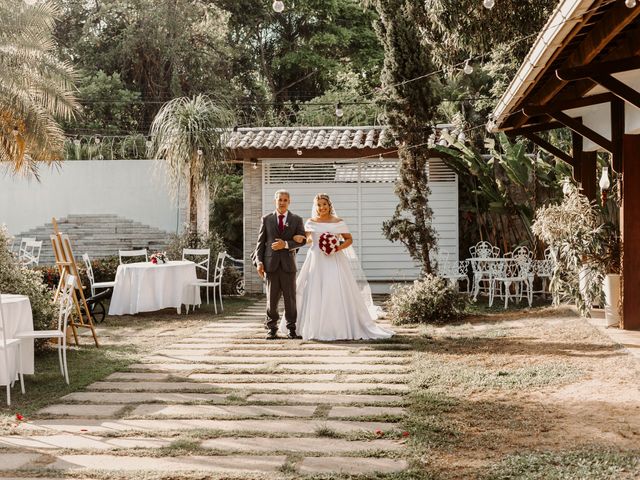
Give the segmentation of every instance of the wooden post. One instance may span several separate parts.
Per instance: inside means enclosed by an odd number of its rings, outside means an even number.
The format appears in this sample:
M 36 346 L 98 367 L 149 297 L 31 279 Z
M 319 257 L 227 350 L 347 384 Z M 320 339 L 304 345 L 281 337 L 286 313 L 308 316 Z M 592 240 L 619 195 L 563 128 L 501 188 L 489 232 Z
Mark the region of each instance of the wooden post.
M 640 247 L 640 218 L 637 214 L 640 210 L 640 135 L 624 135 L 623 142 L 622 168 L 623 172 L 623 206 L 621 210 L 622 220 L 621 224 L 623 248 L 622 280 L 623 286 L 623 309 L 622 327 L 626 330 L 640 330 Z
M 597 152 L 593 151 L 594 152 L 582 152 L 581 165 L 581 180 L 583 192 L 582 193 L 591 201 L 597 199 L 598 195 L 597 170 L 596 171 L 597 159 Z

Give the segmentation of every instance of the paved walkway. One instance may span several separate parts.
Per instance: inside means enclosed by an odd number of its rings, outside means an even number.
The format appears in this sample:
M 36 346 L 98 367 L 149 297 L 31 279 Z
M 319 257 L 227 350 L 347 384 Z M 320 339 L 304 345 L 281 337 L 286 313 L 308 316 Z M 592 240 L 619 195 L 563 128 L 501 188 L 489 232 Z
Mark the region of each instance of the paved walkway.
M 155 352 L 125 372 L 119 372 L 89 386 L 86 391 L 70 394 L 39 412 L 39 419 L 20 424 L 15 435 L 0 437 L 0 476 L 22 475 L 84 476 L 116 474 L 144 479 L 179 472 L 180 478 L 188 478 L 193 471 L 201 476 L 232 475 L 242 478 L 277 478 L 320 473 L 368 474 L 404 471 L 408 466 L 404 459 L 400 421 L 403 416 L 412 353 L 406 344 L 383 342 L 357 343 L 318 343 L 295 340 L 265 341 L 262 305 L 255 305 L 236 315 L 204 326 L 200 334 L 180 339 Z M 402 334 L 414 334 L 412 329 L 402 329 Z

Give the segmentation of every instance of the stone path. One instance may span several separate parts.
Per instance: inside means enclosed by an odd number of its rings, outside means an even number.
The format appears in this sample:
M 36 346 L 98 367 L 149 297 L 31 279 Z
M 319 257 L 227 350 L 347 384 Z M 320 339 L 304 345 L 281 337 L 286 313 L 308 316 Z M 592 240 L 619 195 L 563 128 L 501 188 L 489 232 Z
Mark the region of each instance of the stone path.
M 58 477 L 68 475 L 85 478 L 114 475 L 124 478 L 197 477 L 269 478 L 297 478 L 319 474 L 368 474 L 401 472 L 409 467 L 403 457 L 402 422 L 412 355 L 409 345 L 400 343 L 370 342 L 315 343 L 298 340 L 265 341 L 262 323 L 263 305 L 255 305 L 236 315 L 203 326 L 200 335 L 167 341 L 167 345 L 124 372 L 118 372 L 89 386 L 86 391 L 73 393 L 40 411 L 36 419 L 19 424 L 14 435 L 0 437 L 0 476 L 25 475 Z M 404 335 L 415 333 L 410 329 L 401 329 Z

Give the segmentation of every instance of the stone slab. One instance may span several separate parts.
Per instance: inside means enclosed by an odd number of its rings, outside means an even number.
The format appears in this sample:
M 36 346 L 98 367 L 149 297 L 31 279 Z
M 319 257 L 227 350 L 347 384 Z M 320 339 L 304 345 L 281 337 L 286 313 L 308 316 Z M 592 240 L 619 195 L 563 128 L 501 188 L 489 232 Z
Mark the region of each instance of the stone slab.
M 345 375 L 341 376 L 340 380 L 346 382 L 379 382 L 383 383 L 387 382 L 396 383 L 407 383 L 410 379 L 409 375 L 404 374 L 386 373 L 364 373 Z
M 59 420 L 37 420 L 19 424 L 17 430 L 35 432 L 39 431 L 81 433 L 86 434 L 123 432 L 132 431 L 161 432 L 210 429 L 210 430 L 275 433 L 298 434 L 313 434 L 317 429 L 327 427 L 341 433 L 349 433 L 364 430 L 373 431 L 377 429 L 388 430 L 396 428 L 396 423 L 380 422 L 367 422 L 328 420 L 306 420 L 288 419 L 266 420 L 257 419 L 249 420 L 213 420 L 189 419 L 135 420 L 130 419 L 116 420 L 61 419 Z
M 164 372 L 183 372 L 200 371 L 204 372 L 211 371 L 227 371 L 231 369 L 242 370 L 253 370 L 262 369 L 267 367 L 267 363 L 262 363 L 252 364 L 246 363 L 236 364 L 232 363 L 228 364 L 221 364 L 217 365 L 213 364 L 191 363 L 182 363 L 178 364 L 168 363 L 148 363 L 146 364 L 134 364 L 129 366 L 130 369 L 135 370 L 140 370 Z
M 396 407 L 374 407 L 370 406 L 362 407 L 332 407 L 327 417 L 331 418 L 360 417 L 358 416 L 367 417 L 371 417 L 387 415 L 401 416 L 406 415 L 406 411 L 404 408 Z
M 155 392 L 146 392 L 134 393 L 130 392 L 125 395 L 117 392 L 76 392 L 62 397 L 62 401 L 75 402 L 110 403 L 128 404 L 158 402 L 175 403 L 190 403 L 199 402 L 216 403 L 214 402 L 226 403 L 228 394 L 198 393 L 177 393 Z
M 169 379 L 170 375 L 171 374 L 165 373 L 134 372 L 116 372 L 106 377 L 106 380 L 131 380 L 138 381 L 142 380 L 147 381 L 151 380 L 160 381 L 165 381 Z
M 159 458 L 147 457 L 119 456 L 105 455 L 62 455 L 57 457 L 55 462 L 47 467 L 55 470 L 66 471 L 89 470 L 112 471 L 139 471 L 174 472 L 197 471 L 233 473 L 238 472 L 272 472 L 278 470 L 286 460 L 286 456 L 198 456 L 164 457 Z
M 331 394 L 264 394 L 256 393 L 248 396 L 247 399 L 252 402 L 263 402 L 267 403 L 280 402 L 285 402 L 291 404 L 312 404 L 343 405 L 358 404 L 365 405 L 388 404 L 396 405 L 404 403 L 405 399 L 401 396 L 395 395 L 361 395 L 355 394 L 351 395 Z
M 301 382 L 299 381 L 317 382 L 330 381 L 335 380 L 336 374 L 290 374 L 285 373 L 281 374 L 256 374 L 252 373 L 248 374 L 226 374 L 204 373 L 196 373 L 188 375 L 188 379 L 215 382 L 237 383 L 274 382 Z
M 409 371 L 409 368 L 404 366 L 398 366 L 378 365 L 346 363 L 342 364 L 314 364 L 282 363 L 277 366 L 286 370 L 297 371 L 328 371 L 337 372 L 341 371 L 348 372 L 394 373 L 405 373 Z
M 87 405 L 72 405 L 54 404 L 41 409 L 37 412 L 39 415 L 60 416 L 82 417 L 87 418 L 93 417 L 100 418 L 108 418 L 116 416 L 125 408 L 123 405 L 111 405 L 107 404 Z
M 387 451 L 397 451 L 407 447 L 395 441 L 387 440 L 361 441 L 351 441 L 332 438 L 301 437 L 269 438 L 261 437 L 229 438 L 224 437 L 215 439 L 205 440 L 200 447 L 221 451 L 231 451 L 246 452 L 250 451 L 259 452 L 319 452 L 323 453 L 330 452 L 340 453 L 346 452 L 382 450 Z
M 276 348 L 256 349 L 243 349 L 234 347 L 232 352 L 234 355 L 281 356 L 321 357 L 330 356 L 337 356 L 341 357 L 348 356 L 367 356 L 385 359 L 389 357 L 411 358 L 412 354 L 375 350 L 357 351 L 359 350 L 325 350 L 315 349 L 311 350 L 304 347 L 297 349 L 280 349 Z M 166 355 L 177 354 L 197 355 L 202 353 L 202 349 L 184 350 L 174 349 L 176 350 L 165 350 L 158 352 Z
M 389 473 L 400 472 L 408 468 L 408 463 L 404 460 L 381 458 L 345 457 L 305 457 L 298 466 L 299 472 L 307 474 L 324 473 L 359 474 Z
M 368 391 L 387 390 L 401 392 L 407 391 L 409 387 L 404 384 L 358 383 L 325 382 L 321 383 L 283 383 L 272 383 L 268 382 L 256 383 L 235 383 L 221 382 L 217 383 L 205 382 L 95 382 L 87 387 L 88 390 L 99 391 L 120 391 L 125 392 L 148 391 L 158 391 L 162 392 L 177 391 L 187 392 L 194 391 L 203 391 L 221 389 L 262 391 L 266 390 L 322 392 Z
M 131 416 L 158 416 L 174 418 L 179 418 L 183 417 L 196 418 L 237 417 L 253 417 L 268 416 L 291 417 L 312 417 L 316 408 L 315 406 L 273 406 L 237 405 L 222 406 L 204 405 L 177 405 L 147 404 L 138 406 L 131 412 Z
M 40 454 L 18 453 L 0 453 L 0 471 L 14 470 L 18 469 L 32 466 L 37 460 L 41 458 Z
M 104 438 L 95 436 L 79 434 L 60 434 L 62 435 L 30 436 L 10 436 L 0 437 L 0 446 L 15 448 L 44 449 L 68 449 L 91 450 L 110 450 L 122 448 L 159 448 L 167 446 L 171 443 L 171 440 L 165 439 L 143 438 L 125 437 L 127 438 Z
M 377 364 L 407 364 L 411 361 L 409 357 L 392 357 L 356 356 L 317 357 L 310 355 L 305 357 L 297 356 L 284 356 L 280 357 L 272 356 L 255 356 L 213 355 L 199 354 L 201 355 L 188 355 L 177 352 L 169 356 L 158 355 L 154 355 L 144 358 L 144 363 L 174 363 L 177 361 L 216 364 L 232 364 L 246 363 L 250 364 L 274 362 L 291 363 L 328 364 L 366 363 Z

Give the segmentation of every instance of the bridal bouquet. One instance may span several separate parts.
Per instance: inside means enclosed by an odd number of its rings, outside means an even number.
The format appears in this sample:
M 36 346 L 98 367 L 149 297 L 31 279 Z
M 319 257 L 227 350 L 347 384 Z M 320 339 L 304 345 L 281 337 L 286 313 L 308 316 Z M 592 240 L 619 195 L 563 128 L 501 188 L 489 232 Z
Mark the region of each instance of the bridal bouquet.
M 325 232 L 320 235 L 319 240 L 319 247 L 321 251 L 327 255 L 330 255 L 336 251 L 338 246 L 339 246 L 339 242 L 337 237 L 331 233 Z
M 168 258 L 167 257 L 166 252 L 157 252 L 153 254 L 152 254 L 150 258 L 150 262 L 154 264 L 164 264 L 168 262 Z

